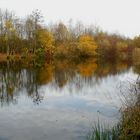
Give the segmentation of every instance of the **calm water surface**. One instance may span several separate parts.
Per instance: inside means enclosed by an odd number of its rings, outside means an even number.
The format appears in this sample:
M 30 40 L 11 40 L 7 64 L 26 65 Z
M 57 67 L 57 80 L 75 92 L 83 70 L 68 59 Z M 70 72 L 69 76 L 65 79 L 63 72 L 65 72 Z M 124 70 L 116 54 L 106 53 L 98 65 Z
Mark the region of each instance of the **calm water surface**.
M 116 124 L 119 119 L 119 110 L 122 105 L 122 101 L 124 96 L 120 91 L 120 84 L 130 80 L 134 80 L 138 77 L 135 68 L 128 64 L 123 62 L 115 64 L 106 63 L 99 64 L 94 60 L 90 60 L 82 63 L 71 63 L 67 61 L 60 61 L 51 63 L 47 63 L 36 64 L 33 62 L 21 63 L 23 62 L 0 62 L 0 140 L 85 140 L 88 133 L 94 123 L 100 120 L 100 122 L 110 127 Z

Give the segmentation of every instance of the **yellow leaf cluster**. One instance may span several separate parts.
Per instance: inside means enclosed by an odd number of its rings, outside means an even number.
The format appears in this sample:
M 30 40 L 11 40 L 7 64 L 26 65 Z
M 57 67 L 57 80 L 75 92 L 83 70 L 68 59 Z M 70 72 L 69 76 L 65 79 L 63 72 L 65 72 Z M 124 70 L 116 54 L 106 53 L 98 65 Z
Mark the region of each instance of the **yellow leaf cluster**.
M 96 42 L 95 41 L 93 37 L 89 35 L 82 35 L 81 37 L 80 35 L 79 42 L 79 49 L 84 52 L 90 55 L 96 54 L 95 53 L 95 52 L 97 48 Z
M 53 34 L 50 32 L 44 29 L 40 29 L 38 32 L 38 40 L 42 47 L 47 50 L 47 49 L 51 49 L 53 47 L 54 39 Z

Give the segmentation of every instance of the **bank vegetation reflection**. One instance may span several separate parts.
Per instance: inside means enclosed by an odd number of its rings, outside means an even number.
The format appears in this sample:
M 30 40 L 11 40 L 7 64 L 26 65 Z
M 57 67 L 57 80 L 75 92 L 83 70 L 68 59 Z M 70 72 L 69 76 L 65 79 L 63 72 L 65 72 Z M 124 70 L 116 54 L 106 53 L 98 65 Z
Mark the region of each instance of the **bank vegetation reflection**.
M 92 78 L 94 78 L 96 83 L 96 84 L 100 84 L 103 78 L 107 77 L 108 76 L 120 74 L 125 72 L 129 69 L 130 69 L 132 64 L 127 62 L 121 62 L 113 63 L 101 62 L 97 60 L 87 60 L 81 63 L 77 62 L 61 61 L 46 62 L 39 64 L 41 65 L 36 64 L 34 61 L 23 63 L 21 61 L 17 62 L 12 61 L 0 62 L 0 98 L 1 106 L 5 105 L 16 104 L 18 101 L 18 99 L 21 94 L 24 94 L 32 99 L 34 103 L 39 104 L 43 98 L 43 97 L 38 90 L 41 86 L 49 84 L 51 84 L 52 88 L 59 88 L 59 89 L 64 87 L 68 84 L 75 83 L 76 88 L 80 89 L 84 84 L 88 84 L 92 86 L 94 84 Z M 140 73 L 140 69 L 139 65 L 138 65 L 133 68 L 136 73 Z

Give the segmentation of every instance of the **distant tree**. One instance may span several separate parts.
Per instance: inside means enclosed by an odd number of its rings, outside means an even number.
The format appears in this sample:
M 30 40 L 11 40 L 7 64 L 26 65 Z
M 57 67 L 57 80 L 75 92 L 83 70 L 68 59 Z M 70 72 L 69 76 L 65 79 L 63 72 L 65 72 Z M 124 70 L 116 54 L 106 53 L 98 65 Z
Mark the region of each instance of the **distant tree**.
M 79 22 L 76 23 L 74 31 L 75 37 L 78 38 L 79 36 L 84 34 L 85 29 L 83 24 L 79 21 Z
M 123 52 L 127 51 L 128 47 L 128 46 L 126 42 L 117 42 L 116 46 L 118 50 L 119 51 L 123 51 Z
M 140 36 L 138 36 L 134 38 L 133 43 L 135 47 L 140 48 Z
M 39 31 L 41 26 L 43 16 L 42 15 L 40 11 L 39 10 L 35 10 L 35 12 L 34 10 L 30 16 L 29 15 L 26 21 L 26 30 L 27 36 L 30 42 L 32 42 L 29 44 L 31 44 L 30 46 L 33 53 L 35 53 L 35 51 L 37 48 L 37 43 L 38 31 L 39 33 L 38 29 Z
M 56 41 L 60 42 L 67 41 L 69 38 L 69 33 L 67 28 L 64 24 L 60 22 L 55 30 L 55 33 L 54 33 Z
M 96 51 L 97 47 L 96 43 L 93 37 L 88 35 L 83 35 L 79 37 L 79 43 L 78 47 L 81 55 L 84 56 L 91 56 L 96 55 Z
M 10 48 L 12 47 L 13 50 L 17 37 L 18 38 L 15 27 L 14 26 L 12 19 L 9 19 L 5 21 L 5 27 L 4 25 L 5 29 L 4 27 L 5 31 L 5 35 L 6 49 L 7 55 L 9 55 L 12 51 Z
M 125 42 L 117 42 L 116 46 L 117 50 L 117 57 L 119 57 L 121 59 L 127 59 L 128 55 L 128 44 Z
M 37 44 L 38 46 L 37 51 L 41 51 L 42 49 L 42 53 L 45 53 L 47 55 L 52 55 L 54 50 L 54 45 L 53 47 L 54 39 L 53 34 L 46 29 L 40 28 L 39 30 L 38 28 L 37 37 Z

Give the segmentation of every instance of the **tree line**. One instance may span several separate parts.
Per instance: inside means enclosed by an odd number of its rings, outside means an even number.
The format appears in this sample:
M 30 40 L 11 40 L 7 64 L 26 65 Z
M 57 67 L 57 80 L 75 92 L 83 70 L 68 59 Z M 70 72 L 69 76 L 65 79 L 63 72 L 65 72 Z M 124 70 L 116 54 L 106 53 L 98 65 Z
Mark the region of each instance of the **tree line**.
M 121 60 L 131 59 L 133 56 L 140 57 L 140 36 L 138 36 L 133 39 L 128 38 L 117 34 L 112 34 L 102 31 L 99 27 L 91 25 L 89 26 L 84 26 L 81 22 L 77 22 L 77 23 L 73 25 L 71 19 L 67 27 L 64 23 L 60 22 L 56 24 L 44 25 L 43 20 L 43 16 L 39 10 L 34 11 L 25 18 L 21 18 L 17 17 L 15 13 L 7 10 L 0 10 L 0 54 L 5 54 L 8 56 L 18 54 L 25 57 L 28 55 L 33 55 L 33 56 L 49 58 L 51 57 L 64 58 L 73 58 L 77 57 L 82 58 L 94 56 L 101 58 L 108 59 L 123 59 Z

